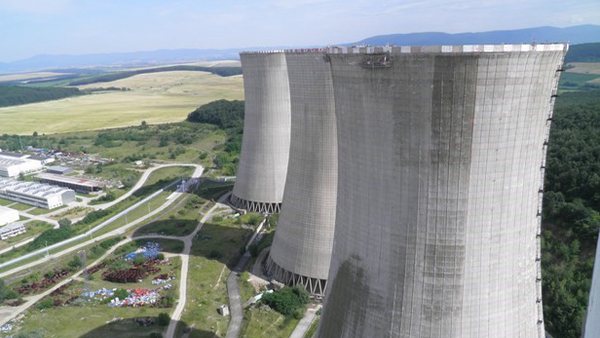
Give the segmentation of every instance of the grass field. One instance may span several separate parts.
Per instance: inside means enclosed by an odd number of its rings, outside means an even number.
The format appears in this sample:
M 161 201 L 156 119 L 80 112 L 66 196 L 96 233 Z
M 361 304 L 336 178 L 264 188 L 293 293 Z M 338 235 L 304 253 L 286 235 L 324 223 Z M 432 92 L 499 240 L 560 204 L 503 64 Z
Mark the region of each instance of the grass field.
M 596 74 L 600 75 L 600 62 L 572 62 L 574 63 L 569 63 L 569 65 L 574 67 L 566 70 L 566 71 L 570 73 L 591 74 Z
M 182 71 L 167 72 L 138 75 L 128 78 L 111 82 L 91 84 L 80 88 L 128 87 L 132 91 L 115 91 L 99 92 L 95 94 L 19 106 L 0 108 L 0 134 L 30 134 L 35 131 L 47 134 L 137 125 L 144 121 L 151 124 L 174 122 L 184 120 L 189 113 L 201 105 L 217 99 L 243 99 L 242 76 L 223 77 L 204 72 Z
M 17 81 L 22 81 L 32 79 L 51 78 L 65 75 L 65 74 L 53 72 L 35 72 L 31 73 L 24 73 L 5 75 L 0 75 L 0 82 Z

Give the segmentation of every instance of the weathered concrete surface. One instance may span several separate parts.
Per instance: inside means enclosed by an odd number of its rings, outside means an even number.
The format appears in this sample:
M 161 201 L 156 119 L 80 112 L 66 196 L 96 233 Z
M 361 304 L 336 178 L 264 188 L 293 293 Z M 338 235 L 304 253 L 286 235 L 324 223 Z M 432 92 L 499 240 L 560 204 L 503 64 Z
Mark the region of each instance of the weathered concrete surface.
M 587 312 L 583 333 L 583 338 L 595 338 L 600 337 L 600 239 L 599 237 L 595 261 L 592 283 Z
M 291 113 L 291 133 L 290 156 L 282 209 L 270 255 L 270 265 L 276 279 L 288 285 L 301 285 L 314 294 L 323 295 L 330 264 L 335 224 L 337 185 L 337 138 L 331 74 L 329 64 L 325 61 L 323 52 L 287 52 L 286 57 L 290 87 Z
M 564 46 L 546 47 L 517 45 L 512 53 L 503 46 L 481 46 L 481 51 L 450 52 L 454 47 L 393 49 L 390 54 L 370 55 L 343 51 L 330 54 L 337 116 L 339 175 L 335 241 L 324 312 L 318 334 L 320 338 L 404 337 L 409 338 L 480 338 L 492 337 L 531 338 L 544 337 L 539 262 L 539 231 L 544 157 L 558 69 L 566 52 Z
M 280 52 L 271 52 L 267 53 L 240 53 L 244 78 L 245 100 L 245 116 L 242 149 L 237 177 L 232 196 L 231 201 L 236 207 L 261 212 L 278 212 L 282 201 L 288 164 L 290 140 L 290 110 L 289 87 L 285 55 Z

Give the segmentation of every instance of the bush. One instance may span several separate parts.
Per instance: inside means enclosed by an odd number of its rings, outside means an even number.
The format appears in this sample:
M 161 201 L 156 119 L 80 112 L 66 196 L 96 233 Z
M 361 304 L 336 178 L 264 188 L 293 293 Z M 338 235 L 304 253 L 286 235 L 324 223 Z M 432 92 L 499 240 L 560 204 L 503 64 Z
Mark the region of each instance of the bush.
M 169 325 L 171 319 L 169 315 L 166 313 L 160 313 L 157 318 L 157 324 L 160 326 L 165 326 Z
M 66 218 L 63 218 L 58 221 L 60 229 L 61 228 L 70 228 L 72 224 L 71 220 Z
M 78 268 L 82 267 L 83 264 L 81 260 L 78 256 L 74 256 L 72 260 L 70 261 L 69 261 L 68 265 L 71 270 L 75 270 Z
M 129 295 L 129 293 L 124 289 L 119 289 L 117 290 L 116 290 L 113 296 L 113 298 L 118 298 L 122 300 L 123 299 L 127 298 Z
M 44 298 L 36 304 L 36 308 L 40 310 L 46 309 L 48 308 L 52 308 L 54 303 L 52 299 L 50 298 Z
M 154 332 L 150 334 L 149 337 L 150 338 L 163 338 L 163 335 L 160 333 Z
M 307 291 L 298 287 L 285 287 L 270 294 L 266 294 L 262 297 L 261 301 L 278 312 L 288 317 L 295 317 L 300 316 L 301 319 L 304 314 L 305 306 L 309 301 L 309 296 Z
M 33 331 L 24 332 L 16 333 L 18 334 L 11 336 L 14 338 L 44 338 L 45 336 L 42 332 L 37 330 L 33 330 Z
M 164 261 L 165 257 L 163 253 L 158 253 L 157 258 L 157 259 L 162 261 L 163 259 Z

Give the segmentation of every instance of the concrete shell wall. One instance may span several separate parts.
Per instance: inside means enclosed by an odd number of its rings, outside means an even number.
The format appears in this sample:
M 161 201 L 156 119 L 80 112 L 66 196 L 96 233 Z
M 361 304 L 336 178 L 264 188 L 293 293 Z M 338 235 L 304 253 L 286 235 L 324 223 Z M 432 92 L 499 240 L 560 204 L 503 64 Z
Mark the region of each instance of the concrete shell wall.
M 286 53 L 290 85 L 291 115 L 292 121 L 290 155 L 283 205 L 270 254 L 270 263 L 276 279 L 289 285 L 302 285 L 314 294 L 323 295 L 330 263 L 334 232 L 337 188 L 337 138 L 331 74 L 329 65 L 324 58 L 325 54 L 321 52 L 312 53 Z
M 591 338 L 600 337 L 600 321 L 598 320 L 600 317 L 600 237 L 597 246 L 593 276 L 587 312 L 586 318 L 586 322 L 584 325 L 583 338 Z
M 544 159 L 553 101 L 564 51 L 495 52 L 446 53 L 436 52 L 393 53 L 387 57 L 349 53 L 330 54 L 337 116 L 339 173 L 335 240 L 324 311 L 317 337 L 326 338 L 402 337 L 407 338 L 478 338 L 495 337 L 532 338 L 544 336 L 539 259 L 539 233 Z
M 245 116 L 242 149 L 237 177 L 232 196 L 231 201 L 235 206 L 251 211 L 266 212 L 278 212 L 282 201 L 288 164 L 290 137 L 290 110 L 289 87 L 285 55 L 279 51 L 271 53 L 241 53 L 241 59 L 244 79 L 245 99 Z

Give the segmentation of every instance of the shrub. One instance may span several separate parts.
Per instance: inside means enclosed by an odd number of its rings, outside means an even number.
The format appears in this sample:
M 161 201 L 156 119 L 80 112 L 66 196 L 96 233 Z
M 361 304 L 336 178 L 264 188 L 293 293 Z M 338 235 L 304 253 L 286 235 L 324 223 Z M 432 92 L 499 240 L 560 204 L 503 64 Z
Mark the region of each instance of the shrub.
M 309 296 L 306 290 L 298 287 L 286 287 L 269 294 L 264 295 L 261 300 L 261 301 L 278 312 L 288 317 L 295 317 L 299 315 L 300 319 L 304 314 L 305 306 L 309 300 Z
M 157 324 L 160 326 L 165 326 L 169 325 L 170 321 L 171 320 L 169 315 L 166 313 L 160 313 L 157 318 Z
M 117 289 L 114 294 L 114 298 L 118 298 L 122 300 L 123 299 L 127 298 L 129 295 L 129 293 L 124 289 Z
M 41 310 L 53 307 L 54 302 L 53 301 L 51 298 L 45 298 L 36 304 L 36 308 L 40 310 Z

